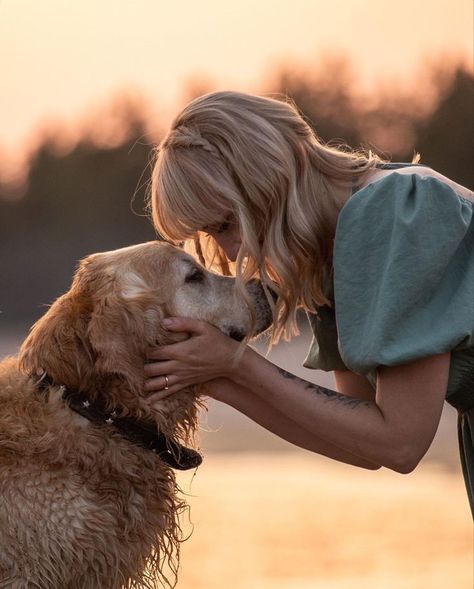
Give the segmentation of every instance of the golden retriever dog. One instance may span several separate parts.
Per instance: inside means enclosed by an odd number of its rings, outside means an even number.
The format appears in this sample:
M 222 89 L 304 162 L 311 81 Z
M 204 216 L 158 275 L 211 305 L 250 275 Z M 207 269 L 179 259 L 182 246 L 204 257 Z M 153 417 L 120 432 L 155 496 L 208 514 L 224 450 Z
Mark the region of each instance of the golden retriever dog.
M 181 536 L 179 516 L 185 506 L 177 488 L 174 469 L 196 468 L 202 457 L 191 447 L 200 403 L 198 389 L 178 393 L 152 405 L 144 397 L 144 365 L 149 347 L 174 342 L 178 336 L 162 329 L 161 319 L 168 315 L 183 315 L 207 321 L 238 340 L 267 328 L 272 315 L 261 287 L 256 281 L 247 285 L 249 299 L 254 302 L 255 321 L 243 294 L 238 293 L 233 279 L 208 272 L 182 250 L 161 242 L 151 242 L 90 256 L 81 262 L 69 291 L 54 302 L 45 315 L 33 327 L 17 357 L 6 358 L 0 365 L 0 587 L 15 589 L 104 589 L 173 586 L 176 582 Z

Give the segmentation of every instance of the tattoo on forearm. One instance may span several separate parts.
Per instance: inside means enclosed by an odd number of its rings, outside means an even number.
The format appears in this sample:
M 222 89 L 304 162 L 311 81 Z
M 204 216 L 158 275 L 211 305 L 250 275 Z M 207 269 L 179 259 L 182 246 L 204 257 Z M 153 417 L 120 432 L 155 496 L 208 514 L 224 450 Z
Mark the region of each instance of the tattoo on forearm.
M 289 379 L 296 379 L 300 380 L 297 376 L 277 366 L 278 367 L 276 367 L 278 371 L 284 378 Z
M 369 408 L 370 404 L 368 401 L 347 396 L 313 383 L 307 381 L 277 366 L 278 371 L 284 378 L 298 381 L 305 385 L 305 389 L 314 391 L 317 394 L 329 400 L 333 400 L 353 408 L 363 405 Z

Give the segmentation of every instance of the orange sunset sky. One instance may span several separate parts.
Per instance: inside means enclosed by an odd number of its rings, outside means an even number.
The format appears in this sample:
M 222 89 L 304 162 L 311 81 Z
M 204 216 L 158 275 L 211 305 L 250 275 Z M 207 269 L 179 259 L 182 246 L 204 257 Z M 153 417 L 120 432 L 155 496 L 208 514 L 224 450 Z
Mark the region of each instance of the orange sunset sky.
M 280 64 L 311 67 L 327 52 L 339 52 L 350 57 L 361 88 L 370 88 L 376 83 L 413 84 L 424 65 L 448 59 L 459 59 L 472 68 L 473 52 L 473 0 L 399 0 L 395 3 L 384 0 L 199 0 L 0 0 L 0 159 L 6 162 L 32 141 L 37 129 L 53 121 L 66 126 L 82 119 L 99 104 L 106 104 L 111 95 L 121 91 L 143 94 L 151 105 L 152 115 L 163 121 L 177 110 L 188 83 L 197 78 L 207 79 L 214 89 L 229 88 L 257 92 L 263 87 L 270 91 L 272 76 Z

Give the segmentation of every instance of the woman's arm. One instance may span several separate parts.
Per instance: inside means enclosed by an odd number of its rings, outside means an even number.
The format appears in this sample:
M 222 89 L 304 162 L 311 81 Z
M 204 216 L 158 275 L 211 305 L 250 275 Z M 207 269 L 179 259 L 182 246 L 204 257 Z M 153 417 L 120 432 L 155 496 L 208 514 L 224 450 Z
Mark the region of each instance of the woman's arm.
M 376 397 L 374 401 L 354 398 L 305 381 L 275 366 L 247 347 L 239 367 L 232 371 L 232 380 L 242 386 L 251 387 L 254 394 L 282 412 L 301 427 L 317 433 L 324 440 L 368 461 L 404 473 L 411 472 L 422 458 L 431 443 L 438 426 L 447 385 L 450 357 L 449 352 L 396 367 L 383 367 L 378 372 Z
M 342 371 L 337 369 L 334 373 L 337 392 L 362 399 L 374 401 L 375 397 L 375 390 L 366 378 L 349 370 Z
M 164 375 L 169 375 L 170 389 L 151 395 L 151 402 L 178 391 L 187 386 L 223 377 L 251 393 L 256 399 L 279 412 L 300 427 L 328 443 L 369 463 L 385 466 L 399 472 L 410 472 L 424 455 L 430 444 L 438 426 L 447 385 L 450 359 L 449 352 L 395 367 L 383 367 L 378 370 L 377 390 L 375 400 L 354 398 L 305 381 L 277 367 L 247 346 L 241 356 L 236 355 L 237 343 L 206 323 L 186 318 L 174 318 L 167 328 L 173 331 L 187 332 L 193 336 L 186 341 L 157 349 L 150 353 L 150 358 L 161 361 L 146 366 L 146 374 L 151 377 L 146 387 L 150 391 L 156 391 L 164 388 Z
M 235 384 L 231 380 L 222 378 L 211 381 L 205 385 L 205 392 L 213 398 L 231 406 L 274 434 L 297 446 L 344 463 L 372 470 L 380 469 L 380 465 L 374 464 L 343 450 L 332 444 L 325 441 L 313 432 L 307 430 L 245 388 Z

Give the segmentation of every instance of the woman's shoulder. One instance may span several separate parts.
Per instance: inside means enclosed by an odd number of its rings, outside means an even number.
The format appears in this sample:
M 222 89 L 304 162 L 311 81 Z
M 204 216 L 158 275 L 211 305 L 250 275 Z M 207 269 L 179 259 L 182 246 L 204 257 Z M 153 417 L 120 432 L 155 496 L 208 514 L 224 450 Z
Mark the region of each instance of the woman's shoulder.
M 378 224 L 382 222 L 403 221 L 402 226 L 407 222 L 413 227 L 434 216 L 442 221 L 446 215 L 452 220 L 460 222 L 462 226 L 468 225 L 472 220 L 474 204 L 474 196 L 471 190 L 458 184 L 430 168 L 406 165 L 407 167 L 375 169 L 364 181 L 362 185 L 356 187 L 339 212 L 336 230 L 336 241 L 354 222 L 358 226 L 363 218 L 367 222 Z
M 457 195 L 474 203 L 474 194 L 472 190 L 454 181 L 435 170 L 427 166 L 419 164 L 397 163 L 391 163 L 389 164 L 382 164 L 372 170 L 364 177 L 362 181 L 355 189 L 352 196 L 368 189 L 376 187 L 382 190 L 397 184 L 406 186 L 415 183 L 422 189 L 428 184 L 421 180 L 434 180 L 435 182 L 427 182 L 432 186 L 438 183 L 448 187 Z
M 407 258 L 414 255 L 413 246 L 425 250 L 430 246 L 435 250 L 441 246 L 444 250 L 449 242 L 456 249 L 465 238 L 472 242 L 473 237 L 472 228 L 474 221 L 474 201 L 472 191 L 457 184 L 431 169 L 420 166 L 408 166 L 394 169 L 395 163 L 388 168 L 383 168 L 375 171 L 364 186 L 358 189 L 346 202 L 339 213 L 334 242 L 334 268 L 341 259 L 342 253 L 348 248 L 352 250 L 374 248 L 378 252 L 389 249 L 397 242 L 397 256 L 405 253 Z

